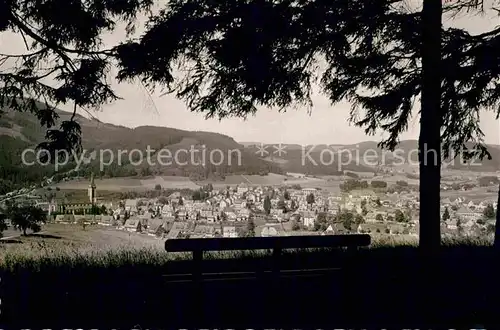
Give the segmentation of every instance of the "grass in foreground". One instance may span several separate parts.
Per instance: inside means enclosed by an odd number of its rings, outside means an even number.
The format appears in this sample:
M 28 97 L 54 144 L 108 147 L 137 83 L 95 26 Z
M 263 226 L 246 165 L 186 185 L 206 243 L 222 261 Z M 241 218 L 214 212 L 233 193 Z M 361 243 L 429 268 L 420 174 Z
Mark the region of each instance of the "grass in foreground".
M 154 248 L 104 247 L 80 242 L 70 244 L 62 240 L 33 241 L 28 239 L 25 243 L 2 248 L 0 270 L 2 274 L 2 315 L 19 322 L 27 320 L 52 325 L 59 321 L 64 328 L 72 325 L 94 327 L 106 325 L 132 327 L 137 324 L 153 326 L 185 327 L 187 321 L 197 321 L 200 317 L 192 303 L 202 299 L 208 315 L 215 326 L 259 326 L 262 319 L 282 325 L 312 325 L 314 321 L 337 326 L 329 322 L 350 319 L 372 325 L 376 321 L 386 324 L 408 324 L 408 319 L 429 322 L 429 315 L 438 308 L 444 320 L 467 324 L 496 316 L 499 305 L 494 283 L 497 279 L 495 269 L 498 258 L 492 251 L 490 239 L 468 237 L 460 239 L 444 239 L 443 257 L 438 261 L 422 262 L 415 243 L 400 244 L 393 239 L 377 240 L 370 248 L 359 250 L 343 275 L 338 272 L 322 278 L 283 280 L 278 287 L 275 282 L 241 282 L 221 281 L 207 282 L 202 291 L 193 285 L 178 283 L 166 283 L 164 275 L 169 273 L 182 274 L 190 272 L 189 254 L 173 254 Z M 209 270 L 222 271 L 254 270 L 269 260 L 267 252 L 253 251 L 230 253 L 212 253 L 206 265 Z M 325 250 L 306 251 L 293 250 L 284 255 L 285 266 L 311 268 L 331 265 L 334 260 L 349 260 L 345 252 Z M 433 273 L 438 284 L 429 291 L 429 272 Z M 345 311 L 356 311 L 356 316 L 351 318 Z M 428 312 L 421 314 L 421 308 L 426 308 Z M 279 297 L 280 301 L 275 302 L 273 297 Z
M 0 269 L 11 272 L 15 269 L 29 269 L 37 272 L 42 269 L 62 267 L 85 268 L 112 268 L 132 266 L 161 268 L 174 261 L 190 260 L 191 253 L 168 253 L 159 247 L 135 247 L 131 245 L 121 245 L 123 246 L 95 244 L 84 242 L 70 241 L 54 239 L 33 239 L 25 238 L 22 244 L 0 244 Z M 364 255 L 371 254 L 396 255 L 417 249 L 418 241 L 402 241 L 389 237 L 375 239 L 370 247 L 362 250 Z M 480 248 L 485 252 L 492 243 L 491 237 L 480 238 L 476 237 L 443 238 L 444 250 L 468 249 Z M 264 258 L 270 255 L 271 251 L 225 251 L 206 253 L 206 259 L 241 259 Z M 290 256 L 296 255 L 307 256 L 319 255 L 323 252 L 328 252 L 328 249 L 313 249 L 303 250 L 289 250 L 284 253 Z

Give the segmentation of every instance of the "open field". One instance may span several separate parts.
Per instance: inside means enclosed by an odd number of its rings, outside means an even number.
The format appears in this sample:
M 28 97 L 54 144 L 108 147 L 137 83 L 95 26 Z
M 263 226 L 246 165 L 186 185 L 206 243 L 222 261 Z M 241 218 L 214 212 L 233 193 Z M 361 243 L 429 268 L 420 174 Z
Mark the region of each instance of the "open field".
M 84 231 L 81 227 L 77 225 L 49 223 L 43 226 L 41 233 L 31 235 L 24 237 L 18 236 L 20 233 L 9 229 L 6 236 L 16 235 L 14 242 L 0 244 L 0 257 L 8 255 L 13 256 L 21 255 L 26 256 L 41 256 L 51 253 L 75 254 L 87 252 L 92 250 L 97 251 L 114 251 L 146 248 L 149 249 L 163 250 L 164 246 L 164 241 L 145 234 L 135 233 L 131 233 L 121 230 L 99 226 L 87 226 Z
M 445 191 L 441 191 L 441 198 L 456 198 L 460 197 L 475 201 L 484 201 L 489 200 L 496 201 L 498 196 L 498 192 L 488 192 L 488 189 L 491 189 L 491 187 L 476 187 L 472 189 L 464 191 L 450 191 L 452 190 Z
M 244 183 L 251 186 L 254 185 L 278 185 L 283 184 L 286 177 L 282 175 L 271 173 L 265 176 L 257 175 L 227 175 L 224 180 L 216 180 L 218 181 L 210 180 L 205 180 L 197 182 L 200 185 L 204 185 L 210 183 L 216 188 L 223 188 L 227 186 L 233 187 L 238 185 Z
M 215 187 L 235 186 L 244 183 L 251 185 L 281 185 L 286 177 L 281 175 L 271 173 L 265 176 L 255 175 L 232 175 L 226 176 L 225 180 L 207 180 L 194 182 L 187 177 L 171 176 L 158 176 L 142 179 L 133 177 L 127 178 L 118 178 L 94 179 L 98 190 L 118 191 L 137 190 L 153 190 L 157 184 L 161 185 L 163 189 L 197 189 L 201 186 L 210 183 Z M 86 190 L 89 184 L 88 180 L 74 180 L 56 184 L 55 187 L 59 187 L 62 190 L 70 189 L 74 190 L 77 189 Z
M 87 187 L 79 189 L 71 188 L 58 190 L 52 189 L 50 192 L 55 194 L 55 200 L 63 200 L 67 199 L 68 201 L 77 202 L 87 202 L 89 197 L 87 192 L 88 184 Z M 121 191 L 119 190 L 104 190 L 98 189 L 98 200 L 104 200 L 113 202 L 121 200 L 121 193 L 126 190 Z M 48 192 L 45 188 L 41 188 L 36 191 L 36 195 L 43 196 Z
M 442 171 L 442 175 L 443 177 L 454 176 L 459 176 L 474 179 L 485 176 L 497 176 L 499 175 L 499 171 L 494 172 L 492 171 L 486 171 L 482 172 L 478 171 L 470 171 L 451 169 L 443 169 Z
M 140 179 L 136 178 L 120 178 L 100 179 L 96 178 L 95 182 L 99 190 L 121 191 L 141 189 L 145 189 L 142 185 Z M 53 186 L 58 187 L 62 190 L 70 189 L 73 190 L 86 190 L 89 185 L 89 181 L 86 179 L 82 179 L 80 180 L 74 180 L 62 182 L 56 184 Z
M 388 185 L 394 184 L 398 181 L 406 181 L 408 184 L 413 185 L 417 185 L 419 184 L 419 180 L 411 179 L 405 176 L 400 174 L 395 174 L 397 175 L 390 175 L 376 176 L 371 180 L 375 180 L 384 181 L 388 183 Z
M 253 186 L 259 185 L 268 186 L 291 185 L 299 185 L 304 188 L 319 188 L 331 192 L 339 192 L 339 186 L 345 178 L 341 176 L 324 176 L 297 178 L 271 173 L 265 176 L 257 175 L 227 175 L 224 180 L 206 180 L 194 182 L 187 177 L 169 176 L 159 176 L 142 179 L 133 177 L 127 178 L 96 179 L 95 181 L 98 191 L 130 191 L 134 190 L 139 191 L 153 190 L 158 183 L 164 189 L 198 189 L 202 186 L 211 183 L 216 189 L 225 188 L 227 185 L 233 187 L 243 183 Z M 61 190 L 79 190 L 83 191 L 87 189 L 89 184 L 87 180 L 75 180 L 56 184 Z M 372 179 L 379 180 L 383 180 L 389 183 L 396 183 L 396 181 L 403 180 L 411 184 L 418 184 L 418 180 L 409 179 L 403 176 L 391 176 L 377 177 Z
M 165 189 L 196 189 L 200 187 L 187 178 L 183 177 L 157 176 L 155 177 L 141 179 L 133 177 L 127 178 L 117 178 L 95 179 L 95 183 L 99 190 L 118 191 L 143 190 L 153 190 L 158 183 Z M 83 190 L 87 189 L 89 184 L 88 180 L 74 180 L 56 184 L 55 186 L 60 188 L 61 190 L 72 189 L 79 189 Z

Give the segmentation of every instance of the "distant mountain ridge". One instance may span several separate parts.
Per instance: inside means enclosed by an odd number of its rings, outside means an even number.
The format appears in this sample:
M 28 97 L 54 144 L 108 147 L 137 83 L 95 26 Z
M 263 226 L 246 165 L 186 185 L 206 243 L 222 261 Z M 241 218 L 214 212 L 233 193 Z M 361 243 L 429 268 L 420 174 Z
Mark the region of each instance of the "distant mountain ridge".
M 91 172 L 100 173 L 99 159 L 94 158 L 101 153 L 106 156 L 105 163 L 111 160 L 111 153 L 115 160 L 104 167 L 103 176 L 109 177 L 164 175 L 186 176 L 193 180 L 218 179 L 230 174 L 253 174 L 282 173 L 280 167 L 259 158 L 239 144 L 229 136 L 212 132 L 189 131 L 166 127 L 144 126 L 129 128 L 93 120 L 78 115 L 74 118 L 81 125 L 82 137 L 82 146 L 85 151 L 84 155 L 91 163 L 82 165 L 79 172 L 71 172 L 76 176 L 89 176 Z M 34 147 L 44 140 L 46 131 L 41 126 L 33 114 L 7 111 L 0 116 L 0 186 L 7 191 L 13 185 L 41 180 L 45 176 L 49 177 L 54 174 L 50 166 L 23 166 L 21 157 L 23 150 Z M 58 121 L 68 120 L 72 114 L 64 111 L 57 111 L 60 117 Z M 159 161 L 159 150 L 169 151 L 171 156 L 166 159 L 163 152 L 163 162 Z M 133 158 L 133 150 L 142 151 L 143 161 Z M 120 163 L 116 162 L 119 149 L 125 152 Z M 66 168 L 60 169 L 59 173 L 73 169 L 76 164 L 69 164 Z M 214 152 L 213 163 L 208 159 L 210 152 L 218 149 L 220 153 Z M 146 160 L 148 147 L 151 152 L 151 161 Z M 205 166 L 203 166 L 202 150 L 205 150 Z
M 193 181 L 221 178 L 229 174 L 259 174 L 292 172 L 313 175 L 337 175 L 346 170 L 361 172 L 377 172 L 381 170 L 381 166 L 390 167 L 397 163 L 397 156 L 379 148 L 376 141 L 365 141 L 350 145 L 327 144 L 302 146 L 298 144 L 262 144 L 258 142 L 237 142 L 232 137 L 214 132 L 190 131 L 166 127 L 142 126 L 131 128 L 93 120 L 77 115 L 75 120 L 81 124 L 83 148 L 90 152 L 108 149 L 112 151 L 123 150 L 130 151 L 134 149 L 145 151 L 148 147 L 156 152 L 153 157 L 162 149 L 168 149 L 172 154 L 190 149 L 201 150 L 205 146 L 207 152 L 218 150 L 232 158 L 230 163 L 227 157 L 221 165 L 207 163 L 204 167 L 198 158 L 193 162 L 185 152 L 181 153 L 178 161 L 166 166 L 162 164 L 150 164 L 143 161 L 140 165 L 132 164 L 131 159 L 125 159 L 120 166 L 115 162 L 104 168 L 102 175 L 106 177 L 172 175 L 190 177 Z M 0 187 L 0 194 L 12 185 L 36 181 L 55 174 L 49 167 L 25 167 L 21 161 L 22 150 L 32 148 L 44 140 L 45 130 L 41 128 L 37 119 L 32 114 L 15 112 L 2 109 L 6 112 L 0 115 Z M 484 160 L 482 166 L 463 165 L 456 161 L 451 168 L 475 171 L 496 171 L 500 169 L 500 145 L 493 145 L 489 147 L 493 160 Z M 400 141 L 399 148 L 403 157 L 417 163 L 418 155 L 415 151 L 418 144 L 416 140 Z M 89 164 L 85 164 L 76 175 L 89 176 L 90 172 L 99 173 L 99 162 L 93 158 Z M 69 119 L 72 113 L 59 111 L 60 121 Z M 240 163 L 229 151 L 237 151 L 242 154 Z M 65 170 L 73 169 L 75 164 L 70 164 Z
M 416 168 L 418 164 L 418 140 L 402 140 L 392 152 L 378 147 L 379 142 L 373 141 L 365 141 L 353 144 L 325 144 L 313 145 L 281 144 L 283 151 L 281 156 L 274 154 L 277 150 L 278 144 L 241 143 L 254 152 L 261 150 L 265 150 L 269 152 L 265 158 L 268 161 L 275 161 L 278 163 L 288 163 L 293 159 L 297 159 L 297 152 L 301 152 L 301 157 L 310 160 L 303 155 L 308 154 L 317 162 L 321 159 L 321 154 L 323 154 L 323 159 L 328 159 L 324 162 L 329 163 L 328 157 L 332 154 L 345 163 L 350 157 L 351 163 L 341 166 L 344 170 L 365 171 L 374 171 L 381 166 L 394 167 L 412 165 Z M 500 145 L 490 144 L 487 147 L 492 159 L 474 160 L 469 160 L 465 164 L 461 162 L 461 157 L 444 160 L 445 167 L 450 169 L 491 172 L 500 171 Z M 318 165 L 314 171 L 324 175 L 331 170 Z M 300 172 L 300 168 L 294 167 L 293 172 L 297 171 Z M 332 165 L 337 166 L 338 162 L 334 161 Z M 285 169 L 290 170 L 286 165 Z M 429 157 L 434 156 L 429 153 Z M 295 166 L 297 164 L 292 161 Z

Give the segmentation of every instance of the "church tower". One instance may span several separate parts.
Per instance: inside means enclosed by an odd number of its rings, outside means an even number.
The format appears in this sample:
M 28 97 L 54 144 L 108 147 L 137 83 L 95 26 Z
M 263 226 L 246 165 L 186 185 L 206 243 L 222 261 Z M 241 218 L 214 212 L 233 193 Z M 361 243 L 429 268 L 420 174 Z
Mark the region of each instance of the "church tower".
M 90 203 L 94 204 L 97 202 L 96 195 L 96 186 L 94 180 L 94 174 L 92 171 L 90 183 L 88 190 L 88 194 L 90 202 Z

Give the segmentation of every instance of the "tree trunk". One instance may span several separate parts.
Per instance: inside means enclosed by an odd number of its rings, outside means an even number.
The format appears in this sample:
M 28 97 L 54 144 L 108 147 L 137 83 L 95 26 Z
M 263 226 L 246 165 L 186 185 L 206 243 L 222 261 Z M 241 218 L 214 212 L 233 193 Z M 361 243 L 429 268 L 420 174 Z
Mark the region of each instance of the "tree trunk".
M 497 203 L 496 216 L 495 230 L 494 247 L 498 250 L 500 250 L 500 184 L 499 187 Z
M 26 230 L 28 229 L 24 228 L 23 229 L 23 236 L 27 236 Z
M 440 179 L 441 157 L 441 141 L 440 137 L 441 123 L 441 75 L 439 71 L 441 59 L 441 40 L 442 0 L 424 0 L 422 14 L 422 82 L 420 134 L 419 141 L 420 195 L 420 213 L 419 222 L 420 226 L 419 243 L 421 253 L 420 268 L 421 279 L 426 285 L 417 296 L 422 322 L 432 324 L 439 319 L 438 309 L 431 306 L 440 306 L 440 279 L 441 275 L 439 257 L 439 249 L 441 241 L 440 229 Z
M 440 245 L 440 178 L 441 156 L 441 141 L 440 137 L 441 121 L 440 103 L 441 97 L 441 75 L 439 71 L 441 58 L 441 37 L 442 5 L 441 0 L 424 0 L 422 14 L 422 84 L 421 107 L 421 125 L 419 141 L 420 197 L 420 226 L 419 245 L 423 251 L 436 251 Z

